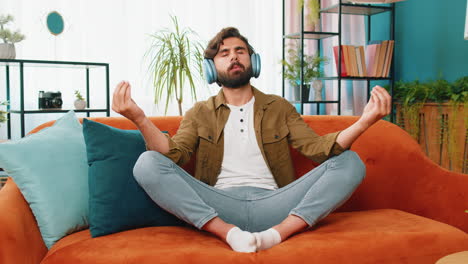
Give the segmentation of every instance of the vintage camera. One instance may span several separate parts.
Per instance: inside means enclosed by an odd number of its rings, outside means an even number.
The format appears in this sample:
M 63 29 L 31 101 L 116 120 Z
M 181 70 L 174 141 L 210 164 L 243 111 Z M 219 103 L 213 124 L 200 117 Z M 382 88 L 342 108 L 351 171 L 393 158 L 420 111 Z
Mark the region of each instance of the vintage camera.
M 39 109 L 61 108 L 63 103 L 61 95 L 61 92 L 49 92 L 39 91 L 38 105 Z

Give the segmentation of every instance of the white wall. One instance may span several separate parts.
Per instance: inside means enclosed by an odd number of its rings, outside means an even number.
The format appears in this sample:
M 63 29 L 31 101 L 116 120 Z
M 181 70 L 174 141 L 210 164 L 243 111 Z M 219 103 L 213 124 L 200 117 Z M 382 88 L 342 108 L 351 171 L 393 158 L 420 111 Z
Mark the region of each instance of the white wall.
M 243 0 L 231 1 L 199 0 L 195 1 L 185 0 L 164 1 L 160 0 L 81 0 L 77 1 L 63 0 L 0 0 L 0 14 L 12 14 L 15 18 L 13 29 L 20 29 L 26 36 L 26 40 L 17 44 L 17 59 L 82 61 L 110 63 L 110 77 L 111 93 L 119 80 L 129 80 L 132 84 L 133 99 L 143 108 L 147 115 L 162 115 L 164 110 L 163 106 L 154 106 L 152 89 L 147 72 L 147 63 L 142 58 L 151 43 L 148 35 L 159 29 L 171 26 L 170 15 L 177 15 L 181 26 L 189 26 L 199 34 L 201 40 L 206 43 L 223 27 L 232 26 L 237 27 L 261 56 L 262 60 L 262 73 L 259 78 L 252 81 L 255 86 L 268 93 L 281 94 L 281 67 L 279 62 L 281 58 L 282 8 L 282 0 Z M 31 68 L 26 71 L 26 106 L 33 107 L 37 105 L 37 91 L 42 90 L 61 90 L 65 103 L 71 106 L 73 99 L 73 91 L 77 89 L 84 91 L 84 73 L 79 71 L 63 70 L 50 71 L 43 69 Z M 52 11 L 58 11 L 65 19 L 65 32 L 57 37 L 50 34 L 46 26 L 46 15 Z M 198 99 L 203 100 L 217 93 L 219 87 L 215 84 L 209 87 L 199 82 Z M 35 115 L 27 118 L 27 131 L 45 121 L 58 117 L 53 115 Z M 4 98 L 4 67 L 0 69 L 0 99 Z M 102 89 L 103 81 L 93 74 L 92 89 Z M 185 111 L 194 104 L 187 95 L 183 107 Z M 104 93 L 94 96 L 93 100 L 96 104 L 103 102 Z M 178 115 L 177 108 L 174 103 L 167 115 Z M 118 115 L 111 112 L 112 117 Z

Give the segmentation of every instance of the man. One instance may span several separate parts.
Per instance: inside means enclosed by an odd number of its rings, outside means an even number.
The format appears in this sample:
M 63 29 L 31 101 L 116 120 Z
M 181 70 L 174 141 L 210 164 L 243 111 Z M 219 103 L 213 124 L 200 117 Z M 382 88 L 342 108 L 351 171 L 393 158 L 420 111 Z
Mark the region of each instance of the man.
M 343 131 L 319 136 L 312 131 L 289 102 L 278 96 L 264 94 L 249 84 L 252 73 L 251 56 L 254 50 L 236 28 L 224 28 L 210 42 L 205 52 L 205 58 L 213 60 L 217 75 L 216 81 L 222 88 L 218 94 L 203 102 L 199 102 L 186 113 L 177 133 L 172 139 L 164 135 L 145 115 L 132 99 L 128 82 L 119 83 L 114 93 L 112 109 L 134 122 L 144 137 L 148 150 L 139 157 L 134 169 L 134 176 L 138 182 L 159 206 L 199 229 L 211 232 L 229 244 L 233 250 L 240 252 L 253 252 L 270 248 L 296 233 L 311 227 L 347 200 L 365 176 L 365 166 L 355 152 L 347 150 L 366 129 L 390 112 L 390 97 L 386 90 L 378 86 L 373 88 L 370 99 L 358 121 Z M 289 144 L 311 159 L 322 164 L 295 181 L 289 149 Z M 178 166 L 188 162 L 194 152 L 197 156 L 195 177 L 191 176 Z

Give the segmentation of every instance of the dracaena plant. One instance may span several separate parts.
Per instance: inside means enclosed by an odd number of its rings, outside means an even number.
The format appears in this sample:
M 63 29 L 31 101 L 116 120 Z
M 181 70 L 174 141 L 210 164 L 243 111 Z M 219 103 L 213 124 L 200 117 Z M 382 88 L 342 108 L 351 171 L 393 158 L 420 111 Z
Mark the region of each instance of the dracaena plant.
M 154 89 L 154 99 L 155 105 L 165 101 L 165 114 L 167 112 L 170 101 L 173 99 L 177 100 L 180 115 L 182 115 L 182 105 L 187 87 L 193 99 L 196 100 L 196 93 L 194 80 L 202 77 L 203 72 L 202 68 L 203 54 L 203 48 L 201 43 L 194 38 L 198 36 L 191 28 L 180 28 L 177 17 L 171 16 L 173 26 L 172 30 L 166 28 L 158 31 L 150 35 L 153 41 L 149 49 L 144 56 L 151 56 L 151 61 L 149 70 L 152 76 L 152 82 Z

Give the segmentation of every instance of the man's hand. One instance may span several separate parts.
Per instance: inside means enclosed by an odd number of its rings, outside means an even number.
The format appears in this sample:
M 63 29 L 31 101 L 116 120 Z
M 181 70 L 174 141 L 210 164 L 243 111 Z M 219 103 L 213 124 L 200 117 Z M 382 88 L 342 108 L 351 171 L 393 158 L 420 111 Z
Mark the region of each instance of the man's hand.
M 145 115 L 142 109 L 135 103 L 131 97 L 131 87 L 129 83 L 130 82 L 122 81 L 116 86 L 113 96 L 112 110 L 122 115 L 130 120 L 136 124 L 144 119 Z
M 375 86 L 371 92 L 371 96 L 369 101 L 365 107 L 362 115 L 358 122 L 362 124 L 365 128 L 369 127 L 382 118 L 390 114 L 392 106 L 391 105 L 391 97 L 387 91 L 383 88 L 379 86 Z

